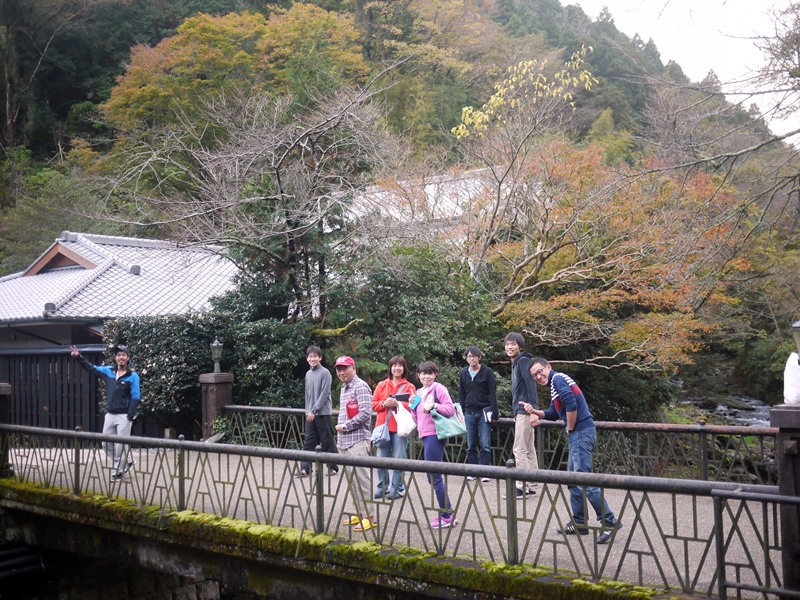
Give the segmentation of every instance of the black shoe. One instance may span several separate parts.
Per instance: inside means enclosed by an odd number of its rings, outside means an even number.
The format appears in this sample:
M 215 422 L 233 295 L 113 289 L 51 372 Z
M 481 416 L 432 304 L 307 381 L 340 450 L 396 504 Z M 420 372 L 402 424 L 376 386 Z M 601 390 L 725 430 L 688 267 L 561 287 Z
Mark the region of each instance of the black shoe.
M 616 531 L 622 528 L 622 523 L 617 520 L 612 524 L 608 524 L 605 526 L 610 528 L 610 530 L 601 531 L 597 539 L 597 544 L 606 544 L 610 542 Z
M 301 478 L 303 477 L 307 477 L 310 475 L 309 471 L 305 469 L 300 469 L 296 474 L 296 476 Z
M 127 469 L 121 472 L 113 472 L 110 477 L 110 482 L 118 482 L 129 478 L 129 473 Z
M 134 466 L 135 462 L 134 460 L 129 460 L 126 466 L 122 471 L 117 474 L 119 479 L 128 476 L 129 473 L 133 466 Z
M 337 467 L 333 467 L 328 469 L 328 475 L 331 476 L 337 475 L 339 472 L 339 468 Z
M 517 489 L 515 493 L 515 497 L 517 500 L 521 500 L 527 497 L 532 497 L 536 495 L 536 491 L 534 490 L 525 491 L 523 490 Z M 504 493 L 501 498 L 505 499 L 508 497 Z
M 579 533 L 581 535 L 588 535 L 589 533 L 588 528 L 581 526 L 576 527 L 572 522 L 568 522 L 563 528 L 564 529 L 558 528 L 556 529 L 556 533 L 561 534 L 571 535 L 575 535 Z

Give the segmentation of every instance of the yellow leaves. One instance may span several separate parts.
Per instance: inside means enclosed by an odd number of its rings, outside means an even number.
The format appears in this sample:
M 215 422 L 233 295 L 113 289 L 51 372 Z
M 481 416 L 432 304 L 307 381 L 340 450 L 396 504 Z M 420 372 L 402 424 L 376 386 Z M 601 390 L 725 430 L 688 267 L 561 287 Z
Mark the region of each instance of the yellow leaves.
M 705 346 L 700 340 L 710 334 L 716 328 L 686 313 L 648 313 L 637 318 L 624 321 L 611 337 L 610 343 L 611 349 L 626 351 L 626 358 L 645 364 L 672 366 L 692 363 L 691 355 L 702 350 Z
M 304 60 L 314 63 L 313 68 L 327 68 L 338 70 L 348 81 L 360 81 L 370 72 L 360 52 L 359 35 L 352 18 L 348 16 L 326 11 L 312 4 L 295 3 L 289 11 L 284 14 L 275 14 L 271 16 L 263 36 L 258 41 L 257 48 L 263 55 L 262 66 L 265 72 L 275 71 L 275 76 L 282 84 L 287 84 L 285 71 L 288 64 L 295 64 Z
M 506 70 L 507 76 L 494 85 L 495 92 L 479 110 L 471 109 L 469 121 L 465 121 L 462 114 L 462 123 L 450 131 L 459 139 L 464 139 L 473 134 L 480 134 L 487 131 L 493 124 L 503 125 L 513 120 L 513 115 L 526 114 L 525 121 L 529 123 L 537 122 L 556 112 L 560 102 L 574 110 L 572 91 L 582 88 L 591 89 L 592 85 L 598 82 L 588 70 L 583 69 L 584 58 L 592 49 L 585 46 L 564 63 L 563 68 L 552 75 L 553 79 L 548 80 L 548 74 L 551 70 L 547 60 L 526 60 L 510 66 Z M 538 119 L 533 116 L 538 111 L 545 111 L 542 119 Z

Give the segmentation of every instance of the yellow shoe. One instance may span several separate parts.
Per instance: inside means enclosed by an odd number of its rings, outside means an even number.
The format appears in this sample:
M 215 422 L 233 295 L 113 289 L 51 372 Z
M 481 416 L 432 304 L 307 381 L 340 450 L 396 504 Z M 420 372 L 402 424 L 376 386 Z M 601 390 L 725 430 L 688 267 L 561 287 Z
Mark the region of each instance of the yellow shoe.
M 373 519 L 363 518 L 360 524 L 358 524 L 354 527 L 354 531 L 359 532 L 365 531 L 369 530 L 374 527 L 377 527 L 377 522 Z
M 353 515 L 349 517 L 344 517 L 341 522 L 341 525 L 348 526 L 355 525 L 359 525 L 360 521 L 359 517 L 355 515 Z

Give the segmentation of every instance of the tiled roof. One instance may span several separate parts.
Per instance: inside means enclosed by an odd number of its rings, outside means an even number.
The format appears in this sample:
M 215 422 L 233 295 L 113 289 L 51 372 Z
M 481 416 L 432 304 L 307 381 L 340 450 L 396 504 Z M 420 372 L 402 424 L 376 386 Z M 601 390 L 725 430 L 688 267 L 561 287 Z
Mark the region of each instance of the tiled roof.
M 132 316 L 176 314 L 208 308 L 210 298 L 233 288 L 232 280 L 237 267 L 210 248 L 180 248 L 168 242 L 65 232 L 26 272 L 0 278 L 0 322 L 42 321 L 46 318 L 65 319 L 99 319 Z M 74 252 L 95 267 L 89 268 L 70 263 L 69 259 L 57 255 L 65 249 L 65 257 Z

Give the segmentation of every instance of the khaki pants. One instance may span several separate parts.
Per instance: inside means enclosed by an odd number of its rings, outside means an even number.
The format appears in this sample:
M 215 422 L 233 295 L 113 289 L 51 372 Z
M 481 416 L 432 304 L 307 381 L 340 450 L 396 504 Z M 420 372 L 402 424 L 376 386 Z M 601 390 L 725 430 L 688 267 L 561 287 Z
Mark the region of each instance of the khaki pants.
M 354 473 L 354 480 L 357 484 L 356 488 L 352 490 L 356 511 L 363 519 L 369 516 L 367 511 L 365 502 L 370 496 L 370 482 L 369 469 L 366 467 L 346 467 L 346 469 L 352 469 Z M 369 456 L 369 440 L 363 440 L 346 449 L 339 448 L 339 454 L 355 456 Z
M 107 413 L 105 416 L 103 434 L 110 435 L 130 436 L 133 422 L 129 421 L 126 414 L 113 414 Z M 122 473 L 127 469 L 128 453 L 129 446 L 125 444 L 103 442 L 103 446 L 107 455 L 113 462 L 114 468 L 116 473 Z
M 519 414 L 515 416 L 515 434 L 513 448 L 513 453 L 517 468 L 529 470 L 538 470 L 538 464 L 535 443 L 534 429 L 530 424 L 530 418 L 528 414 Z M 531 491 L 535 490 L 537 484 L 528 481 L 528 490 Z M 523 490 L 524 482 L 516 482 L 517 489 Z

